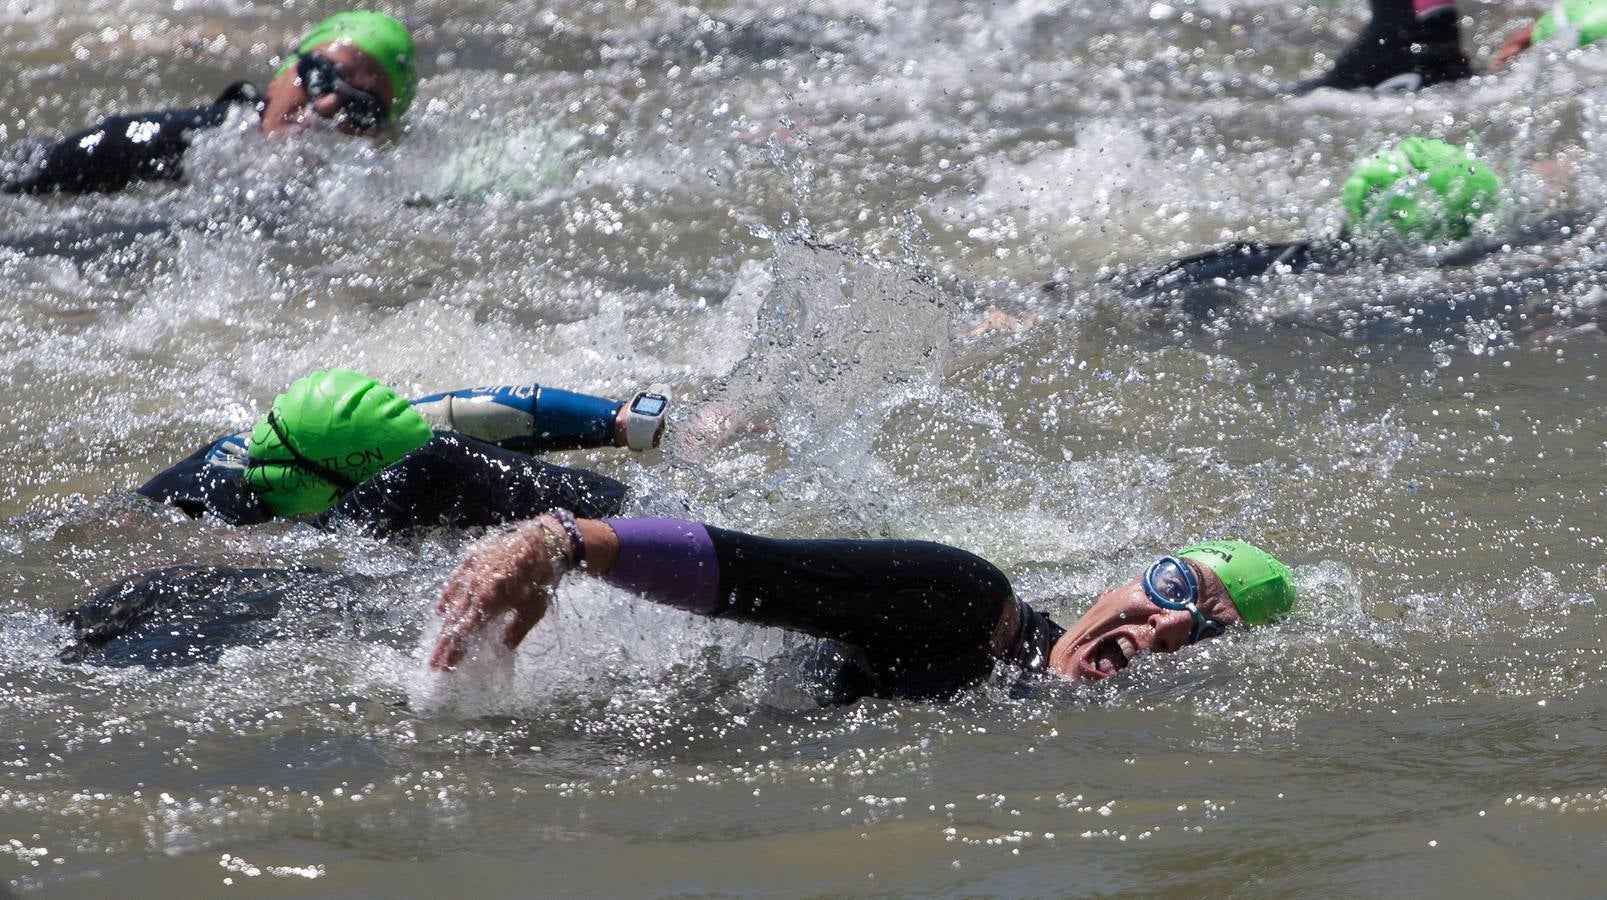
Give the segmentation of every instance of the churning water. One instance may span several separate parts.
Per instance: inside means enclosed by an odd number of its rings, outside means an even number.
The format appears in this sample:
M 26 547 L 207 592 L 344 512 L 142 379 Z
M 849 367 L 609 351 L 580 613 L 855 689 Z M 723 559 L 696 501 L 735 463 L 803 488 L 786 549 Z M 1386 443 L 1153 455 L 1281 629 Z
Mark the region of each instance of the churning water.
M 13 890 L 60 896 L 218 894 L 228 885 L 260 895 L 903 893 L 1030 895 L 1599 895 L 1607 869 L 1607 691 L 1600 287 L 1607 65 L 1599 55 L 1525 59 L 1508 75 L 1404 97 L 1265 98 L 1266 86 L 1314 72 L 1360 26 L 1361 4 L 899 0 L 797 4 L 435 0 L 396 8 L 420 37 L 425 78 L 406 129 L 374 143 L 317 135 L 270 145 L 233 122 L 191 148 L 187 183 L 144 185 L 114 196 L 0 199 L 0 862 Z M 637 488 L 637 509 L 780 535 L 881 535 L 942 539 L 993 558 L 1032 602 L 1069 622 L 1096 591 L 1184 541 L 1233 533 L 1262 542 L 1296 566 L 1305 600 L 1291 621 L 1140 663 L 1111 681 L 1017 696 L 990 684 L 946 705 L 880 703 L 814 710 L 792 675 L 799 641 L 637 604 L 593 584 L 574 584 L 519 654 L 472 685 L 423 671 L 430 598 L 462 551 L 462 534 L 391 546 L 286 523 L 240 530 L 144 504 L 129 489 L 211 437 L 247 426 L 294 377 L 334 364 L 358 367 L 410 393 L 527 379 L 619 397 L 654 382 L 672 387 L 683 424 L 699 413 L 738 423 L 722 447 L 674 436 L 662 453 L 570 455 Z M 107 113 L 200 103 L 237 78 L 266 79 L 271 58 L 335 5 L 301 3 L 0 0 L 0 143 L 65 134 Z M 1497 251 L 1468 261 L 1412 249 L 1343 272 L 1251 284 L 1212 322 L 1127 297 L 1125 278 L 1233 237 L 1289 238 L 1335 230 L 1338 186 L 1356 155 L 1409 133 L 1474 144 L 1507 184 L 1505 211 L 1477 236 Z M 196 665 L 148 669 L 62 664 L 55 613 L 130 572 L 178 563 L 332 567 L 367 578 L 338 597 L 315 597 Z M 1518 14 L 1502 4 L 1465 5 L 1468 46 L 1491 47 Z M 966 337 L 992 306 L 1038 324 Z M 1538 241 L 1519 237 L 1563 211 L 1582 213 Z

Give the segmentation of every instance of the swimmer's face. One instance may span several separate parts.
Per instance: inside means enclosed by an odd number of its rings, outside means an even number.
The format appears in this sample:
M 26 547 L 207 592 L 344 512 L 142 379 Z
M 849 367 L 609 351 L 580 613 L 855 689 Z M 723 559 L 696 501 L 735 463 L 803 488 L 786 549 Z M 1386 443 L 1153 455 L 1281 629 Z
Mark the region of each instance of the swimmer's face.
M 330 92 L 316 98 L 311 97 L 293 65 L 270 82 L 261 123 L 262 132 L 269 135 L 291 133 L 309 125 L 324 122 L 347 133 L 362 133 L 350 123 L 341 118 L 340 113 L 347 100 L 339 92 Z M 333 63 L 340 79 L 352 87 L 371 94 L 390 110 L 394 97 L 388 75 L 378 63 L 349 43 L 328 42 L 314 47 L 308 53 L 324 57 Z
M 1138 577 L 1124 584 L 1104 591 L 1089 610 L 1078 619 L 1052 649 L 1049 668 L 1065 676 L 1082 680 L 1101 680 L 1126 667 L 1141 653 L 1173 652 L 1189 644 L 1196 622 L 1189 611 L 1162 608 L 1148 598 Z M 1213 572 L 1192 561 L 1185 561 L 1199 585 L 1198 608 L 1205 617 L 1231 626 L 1243 623 L 1221 580 Z

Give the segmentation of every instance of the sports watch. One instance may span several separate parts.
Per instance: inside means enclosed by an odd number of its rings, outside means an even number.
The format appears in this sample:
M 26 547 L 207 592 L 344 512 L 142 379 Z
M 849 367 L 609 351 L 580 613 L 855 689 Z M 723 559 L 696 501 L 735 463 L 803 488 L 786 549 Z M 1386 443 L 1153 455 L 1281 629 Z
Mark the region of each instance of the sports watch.
M 669 402 L 668 396 L 644 391 L 636 394 L 628 404 L 625 430 L 626 444 L 631 450 L 640 452 L 658 446 L 666 424 L 665 415 Z

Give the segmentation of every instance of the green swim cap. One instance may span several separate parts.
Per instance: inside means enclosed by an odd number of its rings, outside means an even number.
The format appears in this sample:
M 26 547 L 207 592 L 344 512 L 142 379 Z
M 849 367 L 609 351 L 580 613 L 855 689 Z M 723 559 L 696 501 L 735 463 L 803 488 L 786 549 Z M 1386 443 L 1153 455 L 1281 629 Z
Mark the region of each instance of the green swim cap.
M 393 17 L 371 11 L 349 11 L 333 15 L 318 23 L 304 38 L 275 74 L 281 74 L 294 65 L 300 55 L 321 44 L 332 42 L 349 43 L 377 62 L 387 74 L 393 91 L 393 98 L 389 112 L 391 119 L 399 119 L 409 108 L 415 96 L 419 79 L 413 40 L 405 27 Z
M 1582 47 L 1591 45 L 1607 35 L 1607 0 L 1562 0 L 1536 21 L 1531 34 L 1531 43 L 1538 43 L 1560 33 L 1577 33 L 1577 46 Z
M 1263 625 L 1276 616 L 1286 612 L 1294 605 L 1296 594 L 1290 572 L 1284 564 L 1261 548 L 1240 540 L 1214 540 L 1200 543 L 1174 554 L 1181 558 L 1191 559 L 1214 572 L 1226 587 L 1229 595 L 1244 622 L 1249 625 Z
M 428 441 L 433 432 L 423 417 L 393 390 L 364 375 L 348 369 L 336 369 L 300 378 L 275 399 L 272 409 L 252 428 L 246 482 L 274 515 L 286 517 L 320 513 L 334 505 L 341 495 Z
M 1360 162 L 1343 185 L 1342 196 L 1353 225 L 1364 228 L 1386 221 L 1401 234 L 1432 240 L 1442 238 L 1460 239 L 1469 235 L 1474 220 L 1498 207 L 1501 182 L 1489 169 L 1465 151 L 1439 140 L 1428 138 L 1408 138 Z

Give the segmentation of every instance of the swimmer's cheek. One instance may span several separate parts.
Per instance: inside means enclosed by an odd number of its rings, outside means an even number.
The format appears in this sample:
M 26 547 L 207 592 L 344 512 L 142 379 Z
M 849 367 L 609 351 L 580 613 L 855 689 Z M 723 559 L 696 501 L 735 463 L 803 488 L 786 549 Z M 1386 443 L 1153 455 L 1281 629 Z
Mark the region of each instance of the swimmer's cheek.
M 260 128 L 262 134 L 269 136 L 282 136 L 294 133 L 302 128 L 301 121 L 309 98 L 299 82 L 294 67 L 275 77 L 267 87 Z

